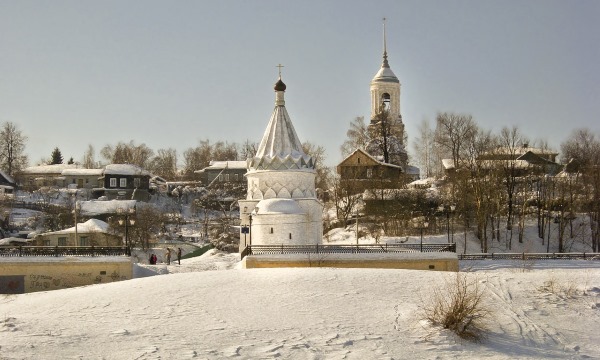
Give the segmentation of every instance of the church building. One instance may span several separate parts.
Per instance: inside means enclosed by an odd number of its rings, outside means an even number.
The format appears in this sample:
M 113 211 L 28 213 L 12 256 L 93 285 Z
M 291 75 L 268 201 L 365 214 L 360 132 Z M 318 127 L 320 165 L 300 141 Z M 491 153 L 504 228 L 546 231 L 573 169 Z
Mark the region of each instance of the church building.
M 316 172 L 314 159 L 303 151 L 302 144 L 297 135 L 286 109 L 284 97 L 286 86 L 281 79 L 281 72 L 275 87 L 275 107 L 255 156 L 247 160 L 247 194 L 245 200 L 239 200 L 240 216 L 242 231 L 240 235 L 240 253 L 247 245 L 311 245 L 320 244 L 322 240 L 322 203 L 316 198 L 315 182 Z
M 383 59 L 381 67 L 372 80 L 370 84 L 371 100 L 371 108 L 369 130 L 371 134 L 371 141 L 368 145 L 366 150 L 373 156 L 377 158 L 382 162 L 399 166 L 403 168 L 407 166 L 408 158 L 404 142 L 404 125 L 402 121 L 400 102 L 401 83 L 389 66 L 387 50 L 385 27 L 385 23 L 383 24 Z
M 336 170 L 343 182 L 352 183 L 353 192 L 361 192 L 366 189 L 378 187 L 389 188 L 398 188 L 411 181 L 419 179 L 419 169 L 408 164 L 408 155 L 404 145 L 405 131 L 401 113 L 401 105 L 400 101 L 401 85 L 399 80 L 390 67 L 388 60 L 385 23 L 383 23 L 383 60 L 380 68 L 370 83 L 371 103 L 370 120 L 368 127 L 370 141 L 364 149 L 357 149 L 339 163 Z

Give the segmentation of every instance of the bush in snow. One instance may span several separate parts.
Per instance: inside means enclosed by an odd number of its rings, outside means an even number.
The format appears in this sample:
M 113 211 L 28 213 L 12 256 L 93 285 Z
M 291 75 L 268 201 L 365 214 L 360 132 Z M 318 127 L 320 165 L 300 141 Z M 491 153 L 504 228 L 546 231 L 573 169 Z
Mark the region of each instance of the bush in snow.
M 456 273 L 454 278 L 447 278 L 444 284 L 433 289 L 429 302 L 425 302 L 424 311 L 424 318 L 433 324 L 450 330 L 462 338 L 476 341 L 482 337 L 483 333 L 485 321 L 491 314 L 484 302 L 484 291 L 480 286 L 477 278 L 469 278 L 466 274 Z

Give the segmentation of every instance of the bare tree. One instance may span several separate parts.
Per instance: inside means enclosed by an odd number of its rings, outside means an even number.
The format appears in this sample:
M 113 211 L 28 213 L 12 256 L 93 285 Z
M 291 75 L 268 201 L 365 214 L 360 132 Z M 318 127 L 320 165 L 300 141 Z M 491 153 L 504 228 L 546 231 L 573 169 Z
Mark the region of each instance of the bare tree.
M 184 151 L 184 176 L 188 178 L 194 178 L 194 171 L 202 169 L 209 165 L 211 158 L 212 154 L 212 148 L 208 140 L 200 141 L 199 145 L 193 148 L 190 148 Z
M 235 143 L 230 143 L 219 141 L 212 146 L 211 153 L 211 160 L 224 161 L 233 161 L 238 159 L 238 155 L 237 146 Z
M 515 194 L 517 190 L 519 171 L 517 158 L 519 153 L 519 149 L 523 147 L 523 145 L 529 141 L 522 135 L 517 126 L 511 128 L 505 127 L 501 130 L 499 141 L 498 155 L 502 157 L 502 175 L 507 197 L 507 217 L 506 228 L 509 232 L 508 247 L 509 251 L 512 247 L 512 227 L 513 223 Z
M 139 166 L 141 168 L 148 168 L 149 162 L 154 154 L 153 150 L 144 144 L 136 145 L 132 139 L 129 143 L 120 142 L 115 146 L 107 145 L 101 149 L 100 154 L 107 160 L 115 164 L 131 164 Z
M 345 157 L 352 153 L 355 150 L 359 148 L 366 149 L 370 139 L 367 126 L 364 121 L 364 117 L 357 117 L 351 122 L 346 134 L 347 138 L 344 142 L 341 147 L 342 156 Z
M 421 170 L 421 174 L 426 178 L 435 175 L 435 162 L 436 160 L 434 154 L 434 133 L 430 126 L 429 121 L 424 118 L 419 125 L 419 131 L 420 137 L 415 139 L 414 148 L 418 165 Z
M 91 169 L 96 168 L 95 157 L 95 152 L 94 147 L 90 144 L 89 144 L 87 149 L 84 154 L 82 163 L 84 168 Z
M 436 118 L 435 141 L 437 145 L 451 156 L 455 169 L 459 168 L 461 159 L 463 158 L 466 145 L 477 131 L 477 127 L 471 115 L 448 113 L 439 113 Z
M 240 161 L 241 160 L 246 160 L 246 159 L 254 157 L 257 152 L 259 144 L 256 142 L 250 142 L 248 139 L 244 144 L 240 146 L 240 148 L 238 152 Z
M 2 126 L 0 133 L 0 164 L 5 171 L 11 176 L 27 166 L 28 159 L 24 153 L 27 137 L 23 135 L 14 123 L 10 122 L 6 122 Z
M 383 162 L 398 165 L 404 165 L 407 161 L 407 154 L 404 147 L 404 130 L 402 125 L 397 123 L 391 118 L 389 110 L 384 104 L 381 104 L 379 112 L 368 127 L 369 141 L 366 149 L 371 155 L 383 157 Z
M 156 156 L 152 160 L 150 163 L 149 168 L 153 173 L 167 179 L 175 179 L 177 175 L 177 154 L 175 149 L 171 148 L 167 149 L 159 149 Z
M 472 196 L 474 203 L 475 218 L 477 223 L 477 235 L 480 240 L 481 248 L 482 252 L 487 252 L 488 247 L 487 234 L 488 221 L 493 214 L 497 190 L 494 169 L 489 167 L 489 162 L 481 161 L 482 156 L 495 147 L 495 140 L 490 131 L 478 130 L 474 134 L 465 145 L 465 157 L 464 166 L 470 179 L 467 184 L 468 188 L 469 196 Z M 457 203 L 455 198 L 448 201 L 451 203 Z
M 336 210 L 337 219 L 342 221 L 344 226 L 346 226 L 350 218 L 354 213 L 363 196 L 361 194 L 357 194 L 357 189 L 359 186 L 357 181 L 343 181 L 340 176 L 336 174 L 333 176 L 332 183 L 333 194 L 332 195 Z
M 158 236 L 159 233 L 165 220 L 165 216 L 162 211 L 151 205 L 137 207 L 135 214 L 135 223 L 133 226 L 129 226 L 128 230 L 128 234 L 130 242 L 130 246 L 134 247 L 138 246 L 145 250 L 150 247 L 150 241 Z M 123 234 L 126 226 L 122 225 L 113 224 L 113 226 L 117 226 L 119 233 Z
M 329 186 L 329 179 L 330 169 L 323 165 L 325 161 L 325 147 L 316 145 L 309 142 L 304 142 L 302 145 L 304 152 L 312 157 L 315 162 L 316 166 L 316 187 L 319 193 L 321 193 L 328 190 Z
M 569 172 L 581 175 L 576 179 L 581 182 L 578 186 L 580 193 L 578 200 L 579 204 L 577 206 L 587 213 L 589 219 L 592 242 L 591 247 L 594 252 L 600 251 L 600 142 L 592 132 L 588 129 L 576 129 L 570 136 L 561 146 L 561 149 L 563 154 L 562 158 L 564 162 L 569 161 L 568 168 L 570 168 Z

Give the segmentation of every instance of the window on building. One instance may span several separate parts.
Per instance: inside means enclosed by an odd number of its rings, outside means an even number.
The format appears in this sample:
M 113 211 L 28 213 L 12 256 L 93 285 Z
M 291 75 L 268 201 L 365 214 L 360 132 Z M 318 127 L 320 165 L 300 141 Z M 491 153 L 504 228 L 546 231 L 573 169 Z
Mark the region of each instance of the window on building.
M 127 186 L 127 179 L 125 178 L 121 178 L 119 182 L 120 184 L 119 186 L 122 188 L 126 188 Z
M 79 246 L 89 246 L 89 240 L 87 236 L 81 236 L 79 240 Z
M 58 246 L 67 246 L 67 238 L 65 237 L 59 237 L 58 240 Z
M 367 173 L 366 171 L 367 178 L 372 178 L 373 174 L 373 169 L 371 168 L 367 168 Z
M 224 179 L 222 174 L 221 173 L 218 177 L 218 181 L 221 182 L 223 182 L 223 178 Z
M 140 178 L 134 178 L 134 187 L 139 188 L 140 186 L 140 182 L 141 182 Z
M 360 164 L 361 163 L 361 159 L 359 156 L 357 159 L 357 163 Z
M 50 246 L 51 244 L 50 245 L 50 240 L 43 240 L 43 245 L 46 246 Z
M 270 231 L 270 233 L 273 234 L 273 229 L 271 226 Z
M 230 181 L 230 174 L 225 174 L 225 181 L 228 182 Z
M 117 185 L 117 179 L 115 178 L 110 178 L 110 187 L 116 187 Z
M 292 233 L 289 233 L 289 239 L 292 239 Z
M 235 182 L 239 181 L 239 174 L 235 173 L 237 174 L 234 174 L 234 181 L 237 181 Z
M 89 179 L 85 179 L 85 183 L 88 184 L 89 183 Z

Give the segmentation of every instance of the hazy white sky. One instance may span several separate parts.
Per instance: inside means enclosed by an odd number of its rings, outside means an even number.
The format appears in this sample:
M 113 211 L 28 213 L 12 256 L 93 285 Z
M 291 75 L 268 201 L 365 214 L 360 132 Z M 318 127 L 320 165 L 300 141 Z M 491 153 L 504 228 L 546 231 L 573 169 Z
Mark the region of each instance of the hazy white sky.
M 556 150 L 574 128 L 587 127 L 599 134 L 600 92 L 600 1 L 535 1 L 198 1 L 0 1 L 0 122 L 14 121 L 29 139 L 26 150 L 32 164 L 59 147 L 65 159 L 80 160 L 89 143 L 98 151 L 103 145 L 132 140 L 155 149 L 175 147 L 181 163 L 183 151 L 204 139 L 239 142 L 260 140 L 274 106 L 273 86 L 277 77 L 277 63 L 283 64 L 283 80 L 287 84 L 286 105 L 301 140 L 325 146 L 328 166 L 341 160 L 340 148 L 350 121 L 357 116 L 369 116 L 370 105 L 369 82 L 381 66 L 381 17 L 387 17 L 389 62 L 402 84 L 401 107 L 410 141 L 417 135 L 417 126 L 424 118 L 433 122 L 438 111 L 469 112 L 482 127 L 498 132 L 502 127 L 516 125 L 533 140 L 544 139 Z

